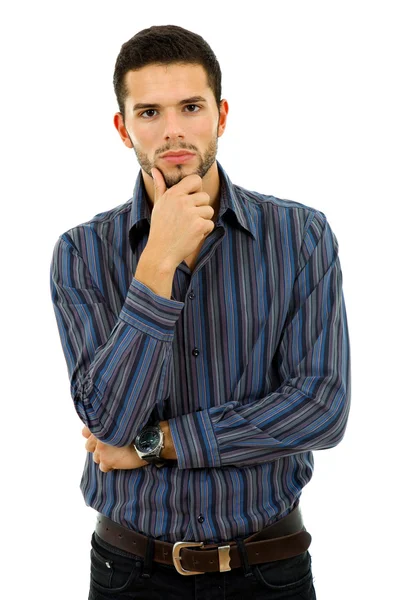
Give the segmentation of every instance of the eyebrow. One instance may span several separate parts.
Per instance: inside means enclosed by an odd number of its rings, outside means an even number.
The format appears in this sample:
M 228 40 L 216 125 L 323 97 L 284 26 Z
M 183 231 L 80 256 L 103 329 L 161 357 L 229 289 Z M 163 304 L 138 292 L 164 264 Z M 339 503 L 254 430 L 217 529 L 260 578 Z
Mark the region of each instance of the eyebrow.
M 200 96 L 192 96 L 194 97 L 187 98 L 182 100 L 178 102 L 178 106 L 181 106 L 187 104 L 193 104 L 198 102 L 202 102 L 207 103 L 207 101 L 204 97 Z M 157 109 L 161 108 L 161 104 L 151 103 L 138 103 L 134 105 L 133 110 L 134 111 L 141 109 Z

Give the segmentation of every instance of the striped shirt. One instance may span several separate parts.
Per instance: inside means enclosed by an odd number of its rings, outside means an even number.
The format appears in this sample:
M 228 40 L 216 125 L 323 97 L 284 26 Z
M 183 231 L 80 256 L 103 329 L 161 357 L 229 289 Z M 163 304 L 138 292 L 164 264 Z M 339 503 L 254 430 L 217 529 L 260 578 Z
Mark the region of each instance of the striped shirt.
M 313 472 L 313 451 L 333 447 L 341 441 L 346 428 L 350 402 L 350 349 L 337 240 L 323 212 L 299 203 L 257 193 L 233 184 L 217 161 L 220 178 L 220 208 L 214 229 L 205 240 L 192 273 L 184 261 L 175 270 L 171 299 L 159 296 L 133 276 L 148 239 L 151 210 L 139 171 L 132 199 L 63 233 L 55 243 L 50 271 L 50 286 L 57 323 L 70 380 L 70 390 L 76 412 L 84 424 L 104 443 L 121 447 L 132 443 L 141 428 L 158 420 L 168 420 L 178 459 L 172 466 L 102 472 L 88 452 L 80 485 L 86 504 L 124 526 L 164 541 L 204 541 L 210 544 L 250 535 L 287 514 L 299 501 L 302 489 L 310 480 Z

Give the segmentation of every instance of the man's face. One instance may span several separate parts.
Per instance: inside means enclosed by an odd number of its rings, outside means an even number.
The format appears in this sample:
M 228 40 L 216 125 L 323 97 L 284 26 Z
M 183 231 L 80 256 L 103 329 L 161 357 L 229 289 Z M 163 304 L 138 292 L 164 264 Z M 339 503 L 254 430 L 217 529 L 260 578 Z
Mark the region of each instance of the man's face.
M 151 169 L 156 166 L 163 174 L 167 187 L 173 186 L 186 176 L 194 173 L 203 178 L 215 161 L 217 150 L 217 139 L 224 131 L 226 115 L 226 102 L 221 103 L 221 113 L 219 113 L 214 94 L 208 85 L 206 73 L 201 65 L 181 64 L 159 65 L 151 64 L 136 71 L 129 71 L 126 75 L 126 84 L 129 92 L 125 102 L 125 121 L 124 126 L 128 137 L 124 139 L 120 129 L 121 120 L 118 128 L 126 146 L 133 147 L 141 167 L 151 178 Z M 189 154 L 169 157 L 163 155 L 170 151 L 179 152 L 186 150 Z

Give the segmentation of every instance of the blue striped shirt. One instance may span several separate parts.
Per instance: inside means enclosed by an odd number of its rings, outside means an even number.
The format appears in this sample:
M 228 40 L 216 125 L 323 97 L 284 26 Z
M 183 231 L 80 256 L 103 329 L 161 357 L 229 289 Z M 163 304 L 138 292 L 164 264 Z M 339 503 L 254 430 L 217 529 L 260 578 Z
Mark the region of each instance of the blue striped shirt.
M 337 240 L 323 213 L 303 204 L 257 193 L 233 184 L 219 163 L 220 207 L 214 230 L 205 240 L 192 273 L 185 261 L 175 271 L 171 299 L 160 297 L 133 276 L 148 238 L 151 210 L 139 171 L 132 199 L 61 234 L 55 245 L 49 273 L 52 299 L 69 375 L 71 395 L 79 418 L 102 442 L 121 447 L 132 443 L 142 427 L 157 420 L 168 420 L 178 459 L 173 466 L 159 468 L 152 465 L 137 469 L 102 472 L 88 452 L 80 485 L 86 504 L 122 525 L 158 539 L 171 542 L 189 540 L 215 543 L 251 534 L 284 516 L 298 503 L 303 487 L 310 481 L 313 471 L 313 451 L 334 447 L 344 436 L 350 404 L 350 349 Z

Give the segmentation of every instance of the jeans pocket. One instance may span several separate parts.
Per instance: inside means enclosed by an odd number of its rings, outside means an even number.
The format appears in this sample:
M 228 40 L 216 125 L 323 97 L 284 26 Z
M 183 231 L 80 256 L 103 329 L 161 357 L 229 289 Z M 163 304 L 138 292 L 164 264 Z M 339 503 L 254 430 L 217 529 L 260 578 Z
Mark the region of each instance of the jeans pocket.
M 312 579 L 311 562 L 311 557 L 308 550 L 300 555 L 287 559 L 255 565 L 253 567 L 255 576 L 259 583 L 266 589 L 285 592 L 301 592 L 311 590 Z
M 99 545 L 93 535 L 91 543 L 90 560 L 91 558 L 90 579 L 91 585 L 96 590 L 100 591 L 104 594 L 111 593 L 114 595 L 119 592 L 123 592 L 127 590 L 131 584 L 135 582 L 141 573 L 142 567 L 142 561 L 133 555 L 130 557 L 126 552 L 126 556 L 103 547 Z

